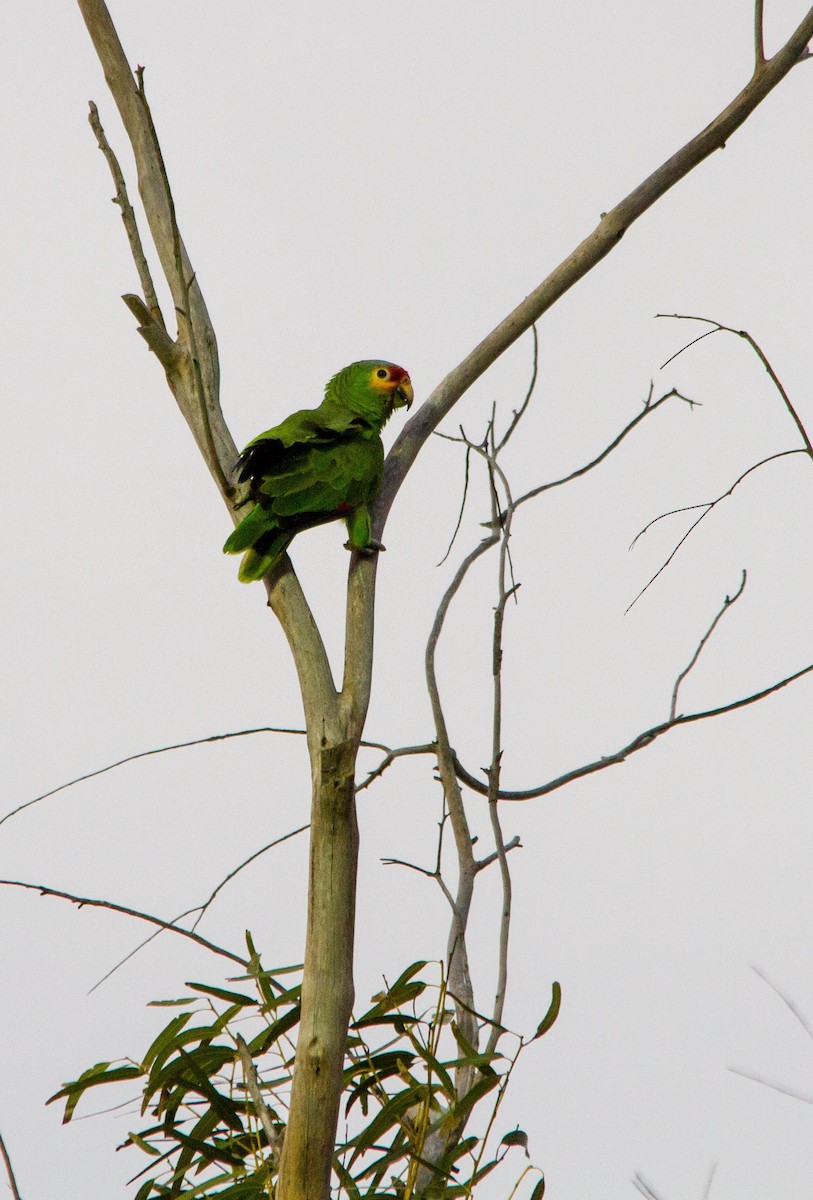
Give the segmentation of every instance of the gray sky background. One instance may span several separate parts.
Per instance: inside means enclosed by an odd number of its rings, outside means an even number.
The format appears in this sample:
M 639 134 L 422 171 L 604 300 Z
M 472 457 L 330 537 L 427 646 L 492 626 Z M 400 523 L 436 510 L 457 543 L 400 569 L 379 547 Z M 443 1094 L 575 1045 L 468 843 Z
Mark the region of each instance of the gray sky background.
M 410 369 L 419 399 L 635 185 L 726 105 L 751 73 L 752 6 L 735 0 L 601 3 L 355 0 L 352 5 L 118 1 L 111 7 L 131 63 L 142 63 L 185 237 L 219 335 L 225 414 L 239 445 L 295 408 L 317 403 L 327 377 L 357 357 L 384 356 Z M 718 335 L 658 370 L 699 328 L 652 318 L 656 312 L 698 313 L 750 331 L 761 343 L 802 415 L 810 424 L 812 64 L 801 64 L 735 137 L 628 232 L 618 249 L 540 322 L 540 384 L 506 464 L 517 492 L 586 463 L 638 411 L 653 378 L 657 395 L 675 385 L 703 407 L 671 403 L 645 422 L 604 466 L 518 513 L 512 552 L 521 592 L 506 629 L 505 786 L 526 787 L 613 750 L 667 715 L 673 681 L 745 567 L 749 583 L 680 694 L 684 712 L 728 702 L 811 662 L 813 468 L 801 455 L 765 467 L 717 509 L 638 605 L 623 612 L 689 524 L 683 516 L 663 521 L 628 554 L 631 538 L 658 513 L 715 497 L 753 462 L 800 441 L 767 375 L 741 341 Z M 76 7 L 52 2 L 5 8 L 0 191 L 6 434 L 3 440 L 4 811 L 64 781 L 139 750 L 225 731 L 302 720 L 293 666 L 259 587 L 242 588 L 220 546 L 231 524 L 120 294 L 138 288 L 105 166 L 85 120 L 91 96 L 125 165 L 130 155 Z M 813 1186 L 811 1107 L 731 1072 L 733 1066 L 813 1096 L 813 1042 L 751 964 L 813 1014 L 810 679 L 744 711 L 674 732 L 630 761 L 504 814 L 505 835 L 519 834 L 508 1024 L 531 1032 L 560 979 L 565 1003 L 555 1030 L 527 1053 L 500 1119 L 523 1126 L 555 1200 L 625 1200 L 639 1169 L 666 1200 L 700 1200 L 714 1163 L 713 1200 L 807 1200 Z M 63 1126 L 44 1099 L 94 1061 L 142 1053 L 163 1019 L 146 1001 L 179 994 L 185 979 L 223 979 L 220 964 L 165 935 L 88 997 L 88 989 L 144 935 L 132 921 L 4 889 L 0 927 L 4 1019 L 0 1023 L 0 1120 L 26 1200 L 109 1200 L 144 1163 L 137 1151 L 113 1152 L 133 1120 L 120 1114 Z M 307 768 L 301 740 L 259 736 L 148 759 L 44 802 L 0 827 L 0 874 L 110 899 L 170 917 L 200 901 L 249 851 L 308 820 Z M 464 472 L 459 448 L 433 438 L 399 494 L 379 575 L 376 678 L 367 735 L 394 745 L 431 739 L 422 654 L 435 608 L 459 555 L 477 541 L 488 506 L 479 480 L 452 560 L 436 570 L 455 523 Z M 414 958 L 443 955 L 447 914 L 427 879 L 380 864 L 383 855 L 432 862 L 440 796 L 427 759 L 398 764 L 363 800 L 356 990 L 361 1003 Z M 301 956 L 306 848 L 302 839 L 262 859 L 226 890 L 201 932 L 238 948 L 248 926 L 270 966 Z M 454 746 L 473 770 L 488 760 L 492 564 L 483 563 L 458 601 L 438 661 Z M 337 657 L 346 559 L 339 528 L 301 536 L 291 555 Z M 526 390 L 532 354 L 526 336 L 464 398 L 445 428 L 479 434 L 495 400 L 505 423 Z M 475 910 L 479 994 L 494 990 L 496 876 Z M 804 14 L 803 0 L 767 0 L 769 52 Z M 482 1190 L 482 1200 L 507 1196 L 511 1172 Z

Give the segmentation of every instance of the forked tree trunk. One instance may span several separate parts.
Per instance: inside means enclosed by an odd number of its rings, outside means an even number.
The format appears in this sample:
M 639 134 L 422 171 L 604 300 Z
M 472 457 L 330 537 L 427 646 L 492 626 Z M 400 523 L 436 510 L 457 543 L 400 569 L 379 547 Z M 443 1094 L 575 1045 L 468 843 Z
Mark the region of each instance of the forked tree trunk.
M 308 911 L 302 998 L 302 1016 L 298 1036 L 290 1113 L 282 1151 L 276 1195 L 278 1200 L 322 1200 L 329 1197 L 331 1168 L 341 1092 L 341 1082 L 347 1034 L 353 1003 L 353 947 L 358 836 L 354 791 L 355 762 L 358 744 L 347 740 L 335 746 L 325 746 L 312 753 L 313 790 Z

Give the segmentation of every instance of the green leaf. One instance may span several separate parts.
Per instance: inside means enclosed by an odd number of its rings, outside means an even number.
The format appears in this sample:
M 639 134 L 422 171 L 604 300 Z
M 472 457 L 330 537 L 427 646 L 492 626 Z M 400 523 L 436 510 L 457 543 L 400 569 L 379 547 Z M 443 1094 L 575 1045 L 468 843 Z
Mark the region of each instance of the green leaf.
M 177 1035 L 186 1025 L 193 1015 L 191 1012 L 177 1014 L 158 1035 L 147 1051 L 141 1064 L 143 1072 L 148 1073 L 156 1059 L 165 1051 L 171 1049 Z
M 561 985 L 555 981 L 552 985 L 552 999 L 548 1011 L 538 1026 L 536 1032 L 531 1040 L 535 1040 L 541 1037 L 551 1029 L 559 1014 L 561 1003 Z
M 500 1146 L 512 1147 L 513 1146 L 520 1146 L 524 1149 L 526 1157 L 530 1157 L 528 1150 L 528 1136 L 526 1132 L 518 1128 L 505 1134 L 501 1140 Z
M 154 1000 L 147 1003 L 147 1007 L 167 1007 L 189 1005 L 199 1003 L 196 997 L 189 996 L 177 999 Z
M 363 1064 L 366 1069 L 359 1081 L 350 1091 L 345 1108 L 345 1116 L 348 1115 L 354 1103 L 359 1100 L 364 1100 L 369 1090 L 385 1079 L 395 1076 L 401 1077 L 401 1068 L 411 1066 L 416 1056 L 410 1052 L 398 1051 L 390 1051 L 370 1057 L 367 1063 Z M 359 1073 L 357 1066 L 346 1071 L 342 1090 L 347 1090 L 350 1080 Z
M 151 1156 L 160 1156 L 161 1152 L 145 1140 L 145 1138 L 131 1131 L 129 1131 L 128 1136 L 130 1141 L 145 1153 Z
M 346 1144 L 355 1146 L 349 1166 L 364 1152 L 368 1149 L 388 1130 L 394 1125 L 398 1125 L 400 1119 L 409 1108 L 421 1101 L 425 1092 L 423 1088 L 407 1088 L 392 1097 L 365 1129 L 358 1134 Z
M 482 1076 L 474 1086 L 455 1104 L 453 1112 L 455 1120 L 467 1115 L 480 1100 L 500 1082 L 500 1077 L 493 1072 L 489 1075 Z
M 456 1089 L 451 1077 L 446 1069 L 446 1065 L 433 1056 L 429 1049 L 416 1039 L 412 1038 L 411 1042 L 415 1047 L 417 1053 L 441 1082 L 444 1095 L 450 1102 L 456 1098 Z
M 339 1182 L 346 1192 L 350 1200 L 361 1200 L 361 1194 L 352 1177 L 343 1165 L 337 1156 L 334 1156 L 333 1167 L 339 1179 Z
M 456 1022 L 452 1022 L 451 1027 L 454 1036 L 463 1053 L 463 1059 L 447 1065 L 460 1065 L 464 1063 L 476 1066 L 482 1074 L 496 1075 L 490 1064 L 493 1060 L 504 1057 L 496 1051 L 490 1053 L 478 1052 L 464 1036 Z
M 257 999 L 242 993 L 233 992 L 226 989 L 200 983 L 188 981 L 186 986 L 203 994 L 210 995 L 235 1005 L 239 1008 L 250 1006 L 255 1007 L 259 1005 Z
M 272 1024 L 264 1031 L 257 1035 L 248 1045 L 250 1055 L 254 1058 L 261 1056 L 282 1036 L 292 1028 L 297 1025 L 300 1019 L 301 1011 L 300 1006 L 296 1005 L 287 1013 Z
M 65 1084 L 62 1089 L 48 1099 L 47 1104 L 66 1096 L 67 1101 L 62 1124 L 70 1122 L 79 1100 L 88 1088 L 107 1083 L 129 1080 L 141 1077 L 143 1073 L 138 1066 L 111 1067 L 110 1062 L 102 1062 L 94 1065 L 79 1076 L 77 1080 Z
M 174 1077 L 183 1087 L 184 1092 L 193 1091 L 207 1100 L 227 1127 L 238 1132 L 243 1132 L 244 1126 L 232 1099 L 219 1092 L 209 1078 L 209 1074 L 216 1074 L 226 1061 L 232 1061 L 236 1053 L 232 1047 L 202 1046 L 190 1052 L 179 1050 L 179 1058 L 170 1063 L 168 1069 L 177 1068 Z
M 398 978 L 388 990 L 377 998 L 375 1004 L 360 1018 L 354 1022 L 351 1027 L 358 1028 L 377 1022 L 377 1018 L 395 1008 L 401 1008 L 418 996 L 426 989 L 427 983 L 420 981 L 410 982 L 415 974 L 427 965 L 426 961 L 420 960 L 410 965 Z

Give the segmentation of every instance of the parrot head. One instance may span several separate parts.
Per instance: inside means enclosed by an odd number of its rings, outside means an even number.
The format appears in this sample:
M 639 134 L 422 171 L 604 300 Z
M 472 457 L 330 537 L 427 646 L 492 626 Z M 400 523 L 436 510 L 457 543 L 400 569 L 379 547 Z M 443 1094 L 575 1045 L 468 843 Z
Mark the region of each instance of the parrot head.
M 366 369 L 367 379 L 367 385 L 372 391 L 385 394 L 389 397 L 394 408 L 404 407 L 409 408 L 412 403 L 414 394 L 409 374 L 405 369 L 395 364 L 386 362 L 366 362 L 358 364 L 361 369 Z

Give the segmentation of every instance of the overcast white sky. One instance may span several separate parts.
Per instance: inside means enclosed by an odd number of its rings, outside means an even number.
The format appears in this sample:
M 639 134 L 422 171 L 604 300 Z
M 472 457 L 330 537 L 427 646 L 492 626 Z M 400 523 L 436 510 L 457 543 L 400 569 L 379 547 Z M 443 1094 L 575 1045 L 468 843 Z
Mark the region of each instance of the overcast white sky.
M 354 4 L 115 0 L 111 7 L 131 62 L 143 64 L 183 229 L 219 335 L 225 412 L 238 444 L 319 396 L 330 374 L 358 357 L 385 356 L 411 370 L 418 401 L 617 201 L 727 103 L 750 74 L 752 7 L 743 0 L 571 1 L 355 0 Z M 704 407 L 665 406 L 601 469 L 525 508 L 515 519 L 514 563 L 523 588 L 506 630 L 505 785 L 524 788 L 619 747 L 667 714 L 673 681 L 744 567 L 750 580 L 683 690 L 683 710 L 721 705 L 811 662 L 813 467 L 801 456 L 766 467 L 717 510 L 635 609 L 623 611 L 687 526 L 680 516 L 661 523 L 629 554 L 631 537 L 656 514 L 717 496 L 750 464 L 799 440 L 764 372 L 740 341 L 715 336 L 658 372 L 692 329 L 652 318 L 656 312 L 696 312 L 753 332 L 810 424 L 812 64 L 801 64 L 729 143 L 637 224 L 614 253 L 541 321 L 538 396 L 506 463 L 517 491 L 572 470 L 597 453 L 638 409 L 654 377 L 657 394 L 675 385 Z M 1 219 L 4 377 L 3 812 L 68 779 L 140 750 L 233 729 L 301 721 L 294 671 L 260 587 L 239 587 L 234 562 L 219 553 L 230 522 L 120 294 L 137 288 L 106 168 L 85 121 L 91 97 L 125 164 L 130 156 L 76 7 L 52 0 L 3 12 Z M 508 1024 L 532 1031 L 558 978 L 565 1000 L 556 1030 L 529 1051 L 504 1111 L 505 1128 L 521 1123 L 555 1200 L 624 1200 L 639 1169 L 666 1200 L 699 1200 L 714 1163 L 713 1200 L 807 1200 L 813 1190 L 812 1108 L 731 1072 L 733 1066 L 813 1096 L 813 1042 L 751 967 L 755 963 L 811 1014 L 811 679 L 743 712 L 674 732 L 630 761 L 503 815 L 507 837 L 519 833 Z M 222 979 L 220 964 L 165 936 L 88 997 L 88 989 L 144 934 L 125 919 L 5 889 L 0 896 L 0 1122 L 25 1200 L 110 1200 L 143 1163 L 136 1151 L 113 1153 L 130 1119 L 102 1117 L 65 1127 L 44 1099 L 94 1061 L 143 1052 L 162 1018 L 146 1001 L 178 994 L 186 978 Z M 0 827 L 0 875 L 104 897 L 170 917 L 197 902 L 252 849 L 307 820 L 308 779 L 302 742 L 259 736 L 148 759 L 39 804 Z M 402 489 L 388 527 L 377 609 L 377 672 L 367 734 L 395 745 L 432 738 L 422 677 L 425 636 L 455 560 L 436 570 L 456 519 L 464 464 L 455 447 L 433 439 Z M 428 880 L 381 865 L 383 855 L 431 862 L 440 797 L 427 760 L 404 762 L 362 799 L 357 988 L 361 1002 L 414 958 L 442 955 L 446 914 Z M 269 965 L 300 958 L 306 845 L 294 842 L 240 876 L 205 921 L 201 932 L 236 947 L 249 926 Z M 439 659 L 453 742 L 472 770 L 487 761 L 491 567 L 483 563 L 458 601 Z M 346 554 L 336 526 L 300 537 L 291 556 L 338 655 Z M 479 433 L 494 400 L 506 418 L 525 390 L 532 352 L 527 337 L 476 385 L 446 425 Z M 491 994 L 496 924 L 490 883 L 476 911 L 479 994 Z M 804 0 L 766 0 L 769 52 L 804 14 Z M 459 552 L 474 544 L 487 513 L 481 488 L 465 522 Z M 507 1195 L 505 1177 L 483 1199 Z

